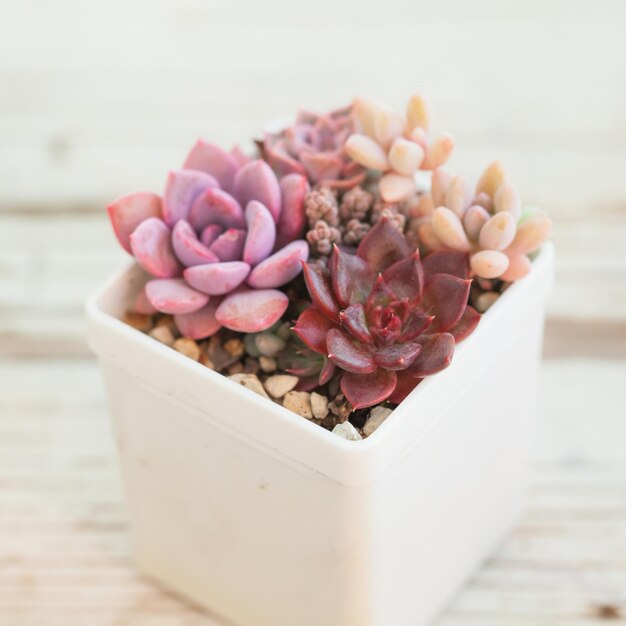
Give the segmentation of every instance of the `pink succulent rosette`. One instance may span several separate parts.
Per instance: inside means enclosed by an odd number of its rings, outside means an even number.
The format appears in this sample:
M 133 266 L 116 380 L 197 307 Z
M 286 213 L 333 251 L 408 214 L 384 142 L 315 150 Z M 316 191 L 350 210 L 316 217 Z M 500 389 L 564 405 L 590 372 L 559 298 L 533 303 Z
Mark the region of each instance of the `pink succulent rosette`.
M 265 158 L 279 176 L 296 173 L 306 176 L 311 183 L 335 189 L 349 189 L 364 181 L 366 177 L 365 168 L 348 157 L 343 145 L 355 129 L 351 106 L 320 115 L 306 111 L 300 112 L 294 124 L 278 132 L 266 134 L 261 146 Z
M 335 247 L 329 271 L 319 265 L 307 264 L 304 275 L 313 305 L 299 316 L 294 330 L 300 339 L 312 350 L 329 358 L 323 377 L 328 380 L 335 375 L 334 367 L 341 371 L 341 389 L 355 410 L 387 401 L 398 403 L 425 377 L 436 373 L 449 366 L 456 343 L 471 334 L 481 317 L 467 302 L 470 287 L 468 255 L 460 252 L 435 252 L 421 261 L 418 253 L 412 254 L 404 236 L 383 217 L 361 242 L 354 256 Z
M 240 332 L 257 332 L 267 329 L 283 316 L 288 304 L 288 296 L 279 289 L 298 275 L 309 254 L 308 244 L 301 238 L 305 225 L 304 198 L 308 190 L 307 178 L 299 174 L 290 174 L 279 181 L 267 163 L 261 160 L 250 160 L 239 151 L 227 152 L 200 139 L 190 152 L 182 169 L 170 172 L 163 196 L 148 192 L 131 193 L 114 201 L 107 208 L 115 234 L 120 243 L 152 277 L 137 298 L 134 308 L 140 312 L 159 312 L 171 314 L 182 334 L 197 339 L 213 335 L 221 326 Z

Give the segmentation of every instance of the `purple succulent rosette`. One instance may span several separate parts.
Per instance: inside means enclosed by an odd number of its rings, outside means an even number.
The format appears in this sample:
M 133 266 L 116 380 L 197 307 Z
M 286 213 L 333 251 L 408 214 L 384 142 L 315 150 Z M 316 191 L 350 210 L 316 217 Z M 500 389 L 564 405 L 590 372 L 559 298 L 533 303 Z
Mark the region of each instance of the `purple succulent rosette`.
M 181 333 L 195 339 L 210 336 L 222 327 L 245 333 L 264 331 L 282 317 L 288 305 L 288 297 L 280 288 L 295 278 L 302 270 L 302 263 L 308 259 L 309 246 L 302 236 L 305 224 L 304 199 L 308 189 L 307 177 L 296 173 L 285 176 L 279 181 L 268 164 L 261 160 L 250 160 L 239 150 L 227 151 L 201 140 L 194 146 L 181 169 L 169 172 L 163 196 L 148 192 L 131 193 L 115 200 L 107 209 L 116 236 L 120 243 L 152 277 L 137 298 L 134 310 L 147 313 L 157 311 L 172 315 Z

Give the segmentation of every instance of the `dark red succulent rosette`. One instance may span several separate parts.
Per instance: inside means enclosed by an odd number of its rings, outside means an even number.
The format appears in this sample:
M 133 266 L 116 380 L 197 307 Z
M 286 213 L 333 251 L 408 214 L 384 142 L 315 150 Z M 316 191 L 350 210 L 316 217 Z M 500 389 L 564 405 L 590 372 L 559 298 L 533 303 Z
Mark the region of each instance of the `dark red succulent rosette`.
M 441 371 L 450 364 L 456 343 L 468 336 L 475 328 L 480 318 L 478 312 L 467 304 L 470 286 L 468 254 L 444 251 L 432 253 L 422 261 L 417 253 L 412 253 L 405 238 L 387 219 L 383 217 L 362 241 L 355 255 L 334 248 L 329 271 L 317 265 L 304 264 L 304 277 L 313 305 L 300 315 L 294 328 L 295 333 L 312 350 L 327 357 L 330 363 L 342 371 L 341 389 L 355 410 L 387 401 L 400 403 L 423 378 Z

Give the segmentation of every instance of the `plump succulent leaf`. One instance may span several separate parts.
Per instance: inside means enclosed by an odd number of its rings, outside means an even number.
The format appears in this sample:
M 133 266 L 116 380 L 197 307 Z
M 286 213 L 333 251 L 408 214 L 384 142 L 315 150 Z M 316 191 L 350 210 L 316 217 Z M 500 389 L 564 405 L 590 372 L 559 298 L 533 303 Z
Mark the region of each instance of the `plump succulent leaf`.
M 310 307 L 300 314 L 293 330 L 303 343 L 311 349 L 319 354 L 328 355 L 327 342 L 326 342 L 329 331 L 337 328 L 337 325 L 324 315 L 315 307 Z
M 422 350 L 416 359 L 406 371 L 410 375 L 416 378 L 422 378 L 439 372 L 449 366 L 453 356 L 455 343 L 454 338 L 450 333 L 435 333 L 433 334 L 423 335 L 414 340 L 422 346 Z
M 362 240 L 358 247 L 357 256 L 363 260 L 370 271 L 375 273 L 382 272 L 394 264 L 410 255 L 410 248 L 406 239 L 391 223 L 386 217 L 382 217 Z
M 139 224 L 129 238 L 131 250 L 138 263 L 150 274 L 158 278 L 171 278 L 180 276 L 182 268 L 174 252 L 171 241 L 171 230 L 160 218 L 150 217 Z
M 417 359 L 422 349 L 422 345 L 416 341 L 412 343 L 398 343 L 381 347 L 374 353 L 374 359 L 377 365 L 386 369 L 393 370 L 405 370 Z
M 241 285 L 247 277 L 251 269 L 249 265 L 240 261 L 234 261 L 232 262 L 221 262 L 195 266 L 186 268 L 183 274 L 186 281 L 195 289 L 211 295 L 223 295 L 231 292 Z
M 430 253 L 423 260 L 423 269 L 425 274 L 429 275 L 437 273 L 450 274 L 458 277 L 462 279 L 469 279 L 469 257 L 467 253 L 456 251 L 441 250 Z
M 396 385 L 392 393 L 388 398 L 388 401 L 399 404 L 401 402 L 408 396 L 423 379 L 421 378 L 416 378 L 405 371 L 397 371 L 397 380 Z
M 375 370 L 377 366 L 371 351 L 366 348 L 340 329 L 333 328 L 328 331 L 326 338 L 326 342 L 328 357 L 334 364 L 346 371 L 358 373 L 369 373 Z
M 326 269 L 319 265 L 303 264 L 303 274 L 307 288 L 313 303 L 319 310 L 324 315 L 329 319 L 334 321 L 338 321 L 339 307 L 335 299 L 332 288 L 330 272 Z
M 449 331 L 453 336 L 457 344 L 459 343 L 473 332 L 480 320 L 481 316 L 474 308 L 468 305 L 465 309 L 458 323 Z
M 196 199 L 209 188 L 219 188 L 219 183 L 213 176 L 196 170 L 177 170 L 170 173 L 167 179 L 163 200 L 163 219 L 170 226 L 174 226 L 179 219 L 187 219 L 190 208 Z
M 209 301 L 209 296 L 196 290 L 191 288 L 183 279 L 177 278 L 172 279 L 157 279 L 148 281 L 145 287 L 146 296 L 151 305 L 160 312 L 174 315 L 179 314 L 191 313 L 200 309 L 206 305 Z
M 192 266 L 218 262 L 220 259 L 217 255 L 203 244 L 198 238 L 195 231 L 186 220 L 179 220 L 173 229 L 171 236 L 171 243 L 176 256 L 183 265 L 187 267 Z
M 210 244 L 210 250 L 217 256 L 219 261 L 227 262 L 230 261 L 236 261 L 242 258 L 247 233 L 244 229 L 234 228 L 229 228 L 218 235 Z
M 212 335 L 219 330 L 221 326 L 216 317 L 216 311 L 221 301 L 219 298 L 211 298 L 208 304 L 194 312 L 178 314 L 174 315 L 174 320 L 177 327 L 183 336 L 195 339 L 201 339 Z
M 244 245 L 243 260 L 251 266 L 254 266 L 267 258 L 273 249 L 276 238 L 276 226 L 271 213 L 265 205 L 258 201 L 252 200 L 247 205 L 245 210 L 248 232 Z
M 432 274 L 427 278 L 421 305 L 422 304 L 427 313 L 435 317 L 431 327 L 431 332 L 444 332 L 454 327 L 460 319 L 467 304 L 471 280 L 465 280 L 449 274 Z
M 162 206 L 160 195 L 149 192 L 137 192 L 128 194 L 118 198 L 107 206 L 107 212 L 113 228 L 114 233 L 120 244 L 126 251 L 132 254 L 130 243 L 130 235 L 143 221 L 151 217 L 161 218 Z
M 394 294 L 397 299 L 407 299 L 411 301 L 419 300 L 422 294 L 424 286 L 424 273 L 419 257 L 419 253 L 414 254 L 395 263 L 386 269 L 382 275 L 385 283 L 389 290 Z
M 219 188 L 208 188 L 196 198 L 189 209 L 188 220 L 192 227 L 199 232 L 209 225 L 214 224 L 221 226 L 223 229 L 234 228 L 245 228 L 246 223 L 243 210 L 240 204 L 233 196 Z
M 261 160 L 254 160 L 242 167 L 235 176 L 234 185 L 235 195 L 243 207 L 247 206 L 250 201 L 254 200 L 264 205 L 269 211 L 275 223 L 279 222 L 281 211 L 281 190 L 277 178 L 267 163 Z
M 259 290 L 241 290 L 227 295 L 217 309 L 215 318 L 224 326 L 235 331 L 245 333 L 259 332 L 267 329 L 280 319 L 286 311 L 289 301 L 287 297 L 283 292 L 273 289 L 263 289 Z
M 184 169 L 199 170 L 211 175 L 218 181 L 221 188 L 229 192 L 232 190 L 235 174 L 239 168 L 239 164 L 234 156 L 230 154 L 217 145 L 199 139 L 191 150 L 183 166 Z
M 335 247 L 331 261 L 331 271 L 333 291 L 340 306 L 346 307 L 352 304 L 365 302 L 371 292 L 376 280 L 376 275 L 370 268 L 365 260 L 357 256 L 342 251 Z
M 309 189 L 309 187 L 306 177 L 296 174 L 290 174 L 280 180 L 280 185 L 282 200 L 282 210 L 278 221 L 276 247 L 278 248 L 282 247 L 288 243 L 297 239 L 303 235 L 306 223 L 306 218 L 304 206 L 305 197 Z
M 247 282 L 249 286 L 256 288 L 274 288 L 282 286 L 295 278 L 300 272 L 302 268 L 302 263 L 307 261 L 309 253 L 309 247 L 306 241 L 302 240 L 294 241 L 259 263 L 251 272 Z
M 397 378 L 395 371 L 378 368 L 374 372 L 366 374 L 362 374 L 350 372 L 345 372 L 341 379 L 341 390 L 352 405 L 355 410 L 375 405 L 389 398 L 396 386 Z
M 364 306 L 359 302 L 349 306 L 340 313 L 340 318 L 341 324 L 352 336 L 365 343 L 373 343 L 373 338 L 369 329 Z

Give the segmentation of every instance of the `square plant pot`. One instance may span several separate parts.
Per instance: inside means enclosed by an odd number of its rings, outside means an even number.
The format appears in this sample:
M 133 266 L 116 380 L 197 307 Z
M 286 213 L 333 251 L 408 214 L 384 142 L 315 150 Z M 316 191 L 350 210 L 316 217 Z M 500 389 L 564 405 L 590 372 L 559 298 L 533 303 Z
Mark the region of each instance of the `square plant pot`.
M 450 368 L 422 382 L 371 437 L 358 442 L 345 440 L 261 397 L 119 321 L 145 278 L 136 266 L 115 277 L 87 303 L 90 343 L 102 362 L 130 513 L 134 556 L 140 571 L 229 621 L 242 626 L 419 626 L 428 623 L 498 544 L 523 512 L 527 461 L 535 414 L 536 381 L 541 350 L 545 303 L 553 278 L 553 248 L 547 244 L 535 260 L 531 274 L 511 286 L 484 316 L 474 333 L 458 346 Z

